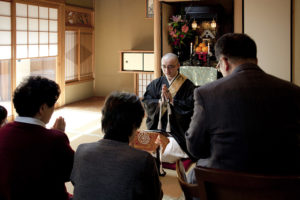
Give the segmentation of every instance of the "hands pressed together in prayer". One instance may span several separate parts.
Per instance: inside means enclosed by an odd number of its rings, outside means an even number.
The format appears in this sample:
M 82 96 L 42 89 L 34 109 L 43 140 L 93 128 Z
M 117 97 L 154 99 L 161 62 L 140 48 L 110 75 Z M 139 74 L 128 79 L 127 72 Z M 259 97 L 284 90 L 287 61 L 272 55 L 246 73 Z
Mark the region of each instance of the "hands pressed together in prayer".
M 163 98 L 161 99 L 167 102 L 171 102 L 169 103 L 173 104 L 173 99 L 171 94 L 166 85 L 167 84 L 163 84 L 162 89 L 162 90 L 161 94 Z
M 57 118 L 52 128 L 53 129 L 59 130 L 64 132 L 65 130 L 66 123 L 65 122 L 64 118 L 60 116 L 60 117 Z

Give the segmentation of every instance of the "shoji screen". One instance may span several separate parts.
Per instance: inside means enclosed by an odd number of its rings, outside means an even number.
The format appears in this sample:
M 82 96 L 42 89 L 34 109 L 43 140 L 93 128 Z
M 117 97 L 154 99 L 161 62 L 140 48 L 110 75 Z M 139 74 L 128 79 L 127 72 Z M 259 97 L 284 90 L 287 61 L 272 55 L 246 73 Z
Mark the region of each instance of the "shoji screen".
M 20 3 L 16 3 L 16 60 L 17 58 L 16 67 L 16 86 L 23 80 L 23 78 L 29 75 L 40 75 L 56 81 L 56 73 L 58 49 L 58 9 L 49 7 Z
M 154 79 L 154 75 L 153 73 L 149 74 L 151 73 L 137 73 L 136 76 L 136 81 L 135 92 L 137 96 L 138 94 L 138 97 L 143 98 L 144 93 L 146 92 L 146 88 L 149 83 Z
M 81 79 L 92 78 L 93 76 L 93 72 L 92 65 L 93 67 L 92 58 L 93 53 L 92 46 L 92 33 L 86 32 L 88 33 L 82 32 L 80 34 L 80 75 Z
M 77 80 L 78 72 L 78 67 L 77 62 L 78 60 L 77 53 L 78 55 L 77 33 L 76 31 L 66 31 L 65 34 L 65 81 L 76 80 Z
M 11 94 L 11 51 L 12 47 L 11 32 L 11 14 L 10 10 L 11 6 L 11 3 L 9 2 L 0 1 L 0 105 L 4 106 L 6 108 L 8 112 L 8 116 L 12 115 Z
M 75 31 L 66 31 L 65 34 L 65 80 L 68 82 L 78 81 L 92 79 L 93 77 L 93 45 L 92 41 L 93 33 L 91 32 L 82 32 L 79 30 Z

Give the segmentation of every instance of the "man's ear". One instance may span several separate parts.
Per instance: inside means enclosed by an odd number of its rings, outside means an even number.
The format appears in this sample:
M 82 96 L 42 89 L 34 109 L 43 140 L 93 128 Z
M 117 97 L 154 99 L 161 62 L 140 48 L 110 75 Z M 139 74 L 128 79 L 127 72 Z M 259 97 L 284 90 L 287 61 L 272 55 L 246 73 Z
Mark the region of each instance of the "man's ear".
M 229 72 L 231 68 L 230 69 L 230 64 L 228 58 L 224 57 L 222 58 L 225 66 L 225 71 L 228 72 Z

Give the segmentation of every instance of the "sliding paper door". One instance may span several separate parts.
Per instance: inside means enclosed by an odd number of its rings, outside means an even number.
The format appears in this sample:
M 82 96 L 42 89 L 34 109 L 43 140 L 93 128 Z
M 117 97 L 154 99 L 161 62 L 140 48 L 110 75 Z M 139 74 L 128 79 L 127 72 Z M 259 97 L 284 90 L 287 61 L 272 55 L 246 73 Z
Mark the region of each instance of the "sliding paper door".
M 0 1 L 0 105 L 5 107 L 6 108 L 8 112 L 8 116 L 12 115 L 11 94 L 12 94 L 11 89 L 11 62 L 12 54 L 11 23 L 11 4 L 10 2 Z

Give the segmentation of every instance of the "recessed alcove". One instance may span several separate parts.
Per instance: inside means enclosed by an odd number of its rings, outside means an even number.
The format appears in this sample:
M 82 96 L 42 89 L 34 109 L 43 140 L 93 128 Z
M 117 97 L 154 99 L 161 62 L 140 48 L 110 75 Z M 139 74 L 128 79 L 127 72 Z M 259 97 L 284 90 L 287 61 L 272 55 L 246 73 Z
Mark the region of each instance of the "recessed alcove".
M 173 46 L 171 45 L 170 40 L 170 30 L 169 32 L 171 18 L 174 16 L 180 16 L 182 21 L 186 22 L 189 28 L 188 33 L 190 35 L 183 40 L 184 44 L 181 45 L 180 60 L 182 63 L 190 58 L 191 51 L 195 52 L 196 47 L 202 42 L 206 47 L 210 46 L 210 53 L 214 54 L 213 47 L 216 40 L 222 35 L 229 32 L 233 32 L 233 12 L 234 0 L 202 0 L 204 1 L 176 2 L 162 2 L 162 13 L 161 17 L 162 27 L 162 45 L 163 53 L 170 52 L 177 53 Z M 210 66 L 211 63 L 204 62 L 200 65 Z M 193 29 L 192 26 L 193 22 L 198 26 Z M 212 22 L 215 22 L 216 27 L 212 27 Z M 202 51 L 197 48 L 198 53 Z M 166 31 L 165 27 L 169 28 Z M 213 56 L 211 58 L 215 60 Z M 164 41 L 168 41 L 167 43 Z
M 192 37 L 191 37 L 185 41 L 181 52 L 179 52 L 181 64 L 185 61 L 188 61 L 191 56 L 191 51 L 195 53 L 196 49 L 200 43 L 205 43 L 206 47 L 214 54 L 214 44 L 219 37 L 225 33 L 232 32 L 242 32 L 242 1 L 238 0 L 202 0 L 198 1 L 186 0 L 156 0 L 154 5 L 155 9 L 154 18 L 154 42 L 155 40 L 154 48 L 156 69 L 155 72 L 155 77 L 159 77 L 161 75 L 160 68 L 160 59 L 163 54 L 170 52 L 178 53 L 171 44 L 170 46 L 169 35 L 169 28 L 170 18 L 173 16 L 179 16 L 188 22 L 190 31 L 192 29 L 191 25 L 194 20 L 198 26 L 196 30 L 192 30 Z M 215 58 L 213 55 L 209 63 L 204 63 L 205 66 L 215 66 Z M 216 21 L 216 25 L 215 29 L 210 28 L 212 21 Z M 204 64 L 200 62 L 199 66 Z

